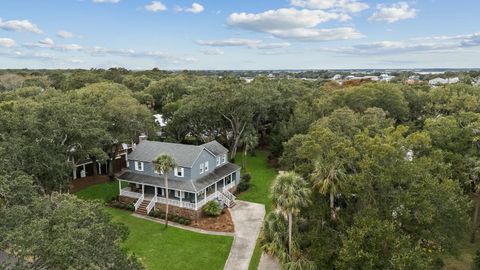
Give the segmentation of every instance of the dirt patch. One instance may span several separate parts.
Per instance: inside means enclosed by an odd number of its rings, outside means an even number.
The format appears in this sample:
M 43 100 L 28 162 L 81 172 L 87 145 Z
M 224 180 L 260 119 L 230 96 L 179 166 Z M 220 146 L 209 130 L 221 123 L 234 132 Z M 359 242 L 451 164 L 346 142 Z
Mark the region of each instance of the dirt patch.
M 201 216 L 198 220 L 193 222 L 190 226 L 197 228 L 211 231 L 222 232 L 234 232 L 234 226 L 232 218 L 229 209 L 225 209 L 223 213 L 220 216 L 216 217 Z
M 79 178 L 71 181 L 70 184 L 70 193 L 74 193 L 91 186 L 94 185 L 109 182 L 110 180 L 109 176 L 103 175 L 99 175 L 95 176 L 91 176 L 83 178 Z

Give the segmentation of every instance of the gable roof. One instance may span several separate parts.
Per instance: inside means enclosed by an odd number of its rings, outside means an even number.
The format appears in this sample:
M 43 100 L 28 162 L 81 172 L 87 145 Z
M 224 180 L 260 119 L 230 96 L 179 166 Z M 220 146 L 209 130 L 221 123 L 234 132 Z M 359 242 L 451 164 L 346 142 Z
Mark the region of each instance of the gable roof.
M 208 143 L 206 143 L 200 146 L 203 146 L 215 155 L 223 154 L 228 152 L 228 149 L 226 148 L 215 140 Z
M 215 141 L 210 142 L 201 146 L 183 144 L 152 141 L 145 140 L 138 144 L 132 152 L 128 156 L 129 159 L 147 162 L 151 162 L 156 159 L 160 155 L 167 154 L 173 158 L 179 167 L 192 167 L 194 163 L 197 159 L 201 152 L 205 149 L 215 154 L 211 149 L 213 149 L 218 152 L 225 148 Z

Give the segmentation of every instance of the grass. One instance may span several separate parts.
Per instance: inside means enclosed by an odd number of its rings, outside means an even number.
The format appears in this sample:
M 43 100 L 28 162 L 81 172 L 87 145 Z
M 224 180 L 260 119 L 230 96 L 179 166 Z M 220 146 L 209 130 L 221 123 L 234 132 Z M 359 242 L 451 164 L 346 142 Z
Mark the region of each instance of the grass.
M 111 182 L 110 182 L 94 185 L 79 191 L 75 193 L 76 196 L 85 200 L 102 200 L 102 201 L 114 198 L 119 194 L 118 183 L 118 181 L 113 181 Z M 124 187 L 128 184 L 124 182 L 122 186 Z
M 257 150 L 255 156 L 247 155 L 246 171 L 252 176 L 250 188 L 245 192 L 239 195 L 237 199 L 264 204 L 268 215 L 272 208 L 270 197 L 270 191 L 273 181 L 277 175 L 277 171 L 269 166 L 268 161 L 268 152 Z M 262 252 L 258 240 L 249 266 L 249 270 L 256 270 L 259 264 Z M 242 153 L 238 153 L 236 157 L 236 163 L 240 166 L 242 165 L 243 157 Z
M 461 241 L 460 245 L 460 249 L 458 251 L 456 256 L 452 255 L 448 255 L 443 258 L 445 265 L 444 270 L 470 270 L 472 267 L 472 263 L 475 256 L 476 251 L 480 249 L 480 233 L 477 231 L 477 239 L 475 243 L 470 243 L 470 239 L 469 234 L 471 232 L 466 232 L 465 235 Z
M 139 257 L 146 267 L 151 270 L 160 269 L 184 270 L 203 269 L 211 270 L 222 269 L 228 257 L 233 240 L 233 237 L 201 234 L 180 229 L 171 226 L 167 229 L 161 224 L 132 216 L 130 212 L 122 210 L 110 208 L 106 208 L 106 211 L 112 215 L 114 221 L 119 222 L 127 226 L 130 233 L 128 238 L 123 244 L 129 251 Z M 100 184 L 89 187 L 76 193 L 79 198 L 90 200 L 100 200 L 104 201 L 109 198 L 118 194 L 118 181 Z
M 266 213 L 270 212 L 272 207 L 270 197 L 270 189 L 273 181 L 277 175 L 277 171 L 268 165 L 268 151 L 256 151 L 256 156 L 252 156 L 248 155 L 247 158 L 246 171 L 252 176 L 251 181 L 251 185 L 249 189 L 245 192 L 239 195 L 238 199 L 252 202 L 264 204 L 266 209 Z M 236 159 L 236 163 L 241 166 L 242 164 L 242 154 L 238 153 Z
M 113 220 L 124 224 L 128 227 L 130 233 L 128 239 L 123 244 L 128 250 L 138 256 L 147 268 L 152 270 L 157 269 L 187 270 L 202 269 L 223 269 L 225 263 L 229 254 L 233 239 L 232 237 L 200 234 L 176 228 L 171 226 L 166 230 L 162 224 L 134 217 L 129 212 L 117 209 L 109 208 L 106 210 L 113 216 Z

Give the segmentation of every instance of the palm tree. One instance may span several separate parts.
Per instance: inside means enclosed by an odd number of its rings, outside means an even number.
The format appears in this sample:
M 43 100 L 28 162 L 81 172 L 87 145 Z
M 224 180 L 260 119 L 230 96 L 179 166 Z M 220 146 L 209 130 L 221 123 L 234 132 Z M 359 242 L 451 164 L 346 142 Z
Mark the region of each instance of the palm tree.
M 288 217 L 288 245 L 289 255 L 291 255 L 292 249 L 292 229 L 293 215 L 299 213 L 301 208 L 310 205 L 310 190 L 307 186 L 307 182 L 297 174 L 292 172 L 288 172 L 277 176 L 272 187 L 272 203 L 274 208 Z
M 168 226 L 168 222 L 169 202 L 168 181 L 168 175 L 177 165 L 174 159 L 170 156 L 166 154 L 163 154 L 159 156 L 153 161 L 155 169 L 155 170 L 164 175 L 164 182 L 166 198 L 165 224 L 166 229 Z
M 320 193 L 324 195 L 329 195 L 330 203 L 331 214 L 332 220 L 336 220 L 336 210 L 334 204 L 334 200 L 335 196 L 339 191 L 340 187 L 340 183 L 346 179 L 346 173 L 342 163 L 335 161 L 329 161 L 322 159 L 324 160 L 317 160 L 315 163 L 315 167 L 313 177 L 314 186 L 319 189 Z
M 249 133 L 251 132 L 244 134 L 243 141 L 244 148 L 243 159 L 243 167 L 246 171 L 246 165 L 247 153 L 256 147 L 258 143 L 258 136 L 253 133 Z

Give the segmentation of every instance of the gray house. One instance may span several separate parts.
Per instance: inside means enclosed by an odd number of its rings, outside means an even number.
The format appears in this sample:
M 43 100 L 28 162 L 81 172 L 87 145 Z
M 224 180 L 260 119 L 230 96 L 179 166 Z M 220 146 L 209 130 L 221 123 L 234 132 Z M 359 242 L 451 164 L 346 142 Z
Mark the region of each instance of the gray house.
M 240 181 L 240 167 L 227 161 L 228 150 L 216 141 L 214 141 L 198 146 L 142 140 L 127 157 L 128 161 L 128 168 L 118 177 L 120 193 L 119 198 L 124 201 L 135 202 L 136 213 L 147 214 L 154 208 L 164 209 L 166 202 L 166 191 L 169 195 L 170 211 L 178 215 L 197 218 L 200 210 L 209 201 L 216 200 L 228 207 L 234 205 L 235 197 L 231 192 Z M 164 185 L 164 174 L 155 170 L 153 162 L 161 154 L 168 154 L 176 161 L 177 167 L 168 174 L 168 191 Z M 125 181 L 129 186 L 124 187 Z

